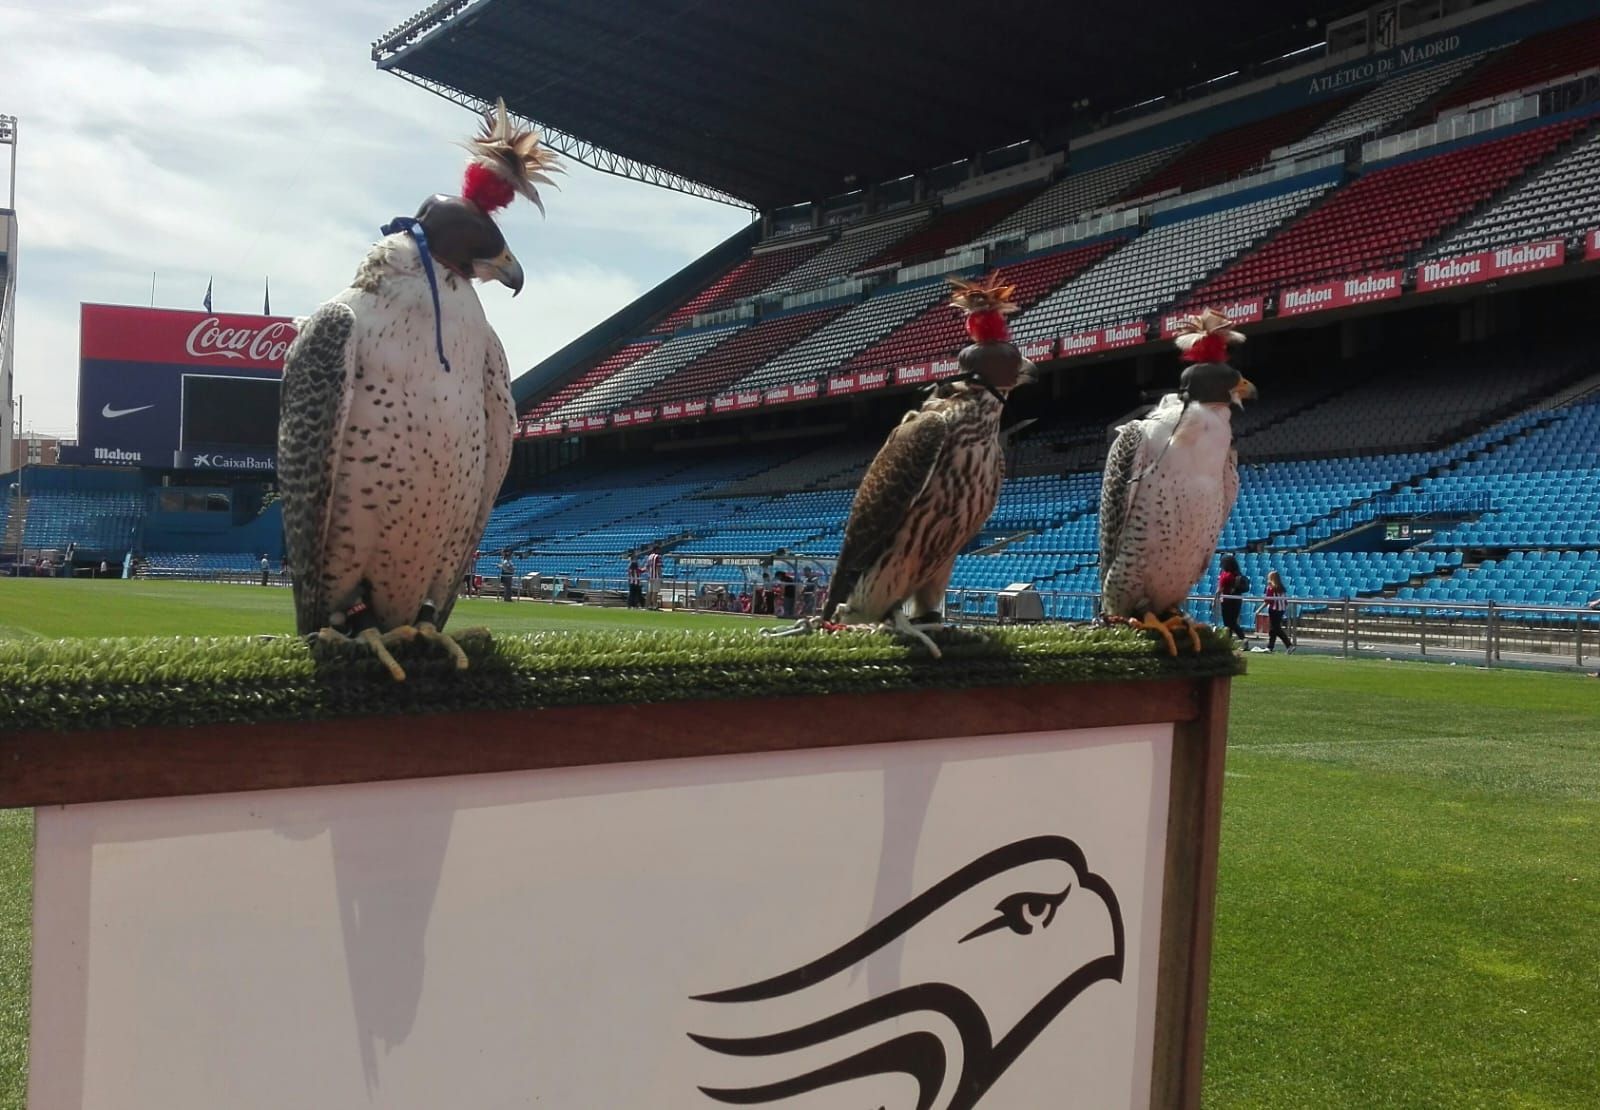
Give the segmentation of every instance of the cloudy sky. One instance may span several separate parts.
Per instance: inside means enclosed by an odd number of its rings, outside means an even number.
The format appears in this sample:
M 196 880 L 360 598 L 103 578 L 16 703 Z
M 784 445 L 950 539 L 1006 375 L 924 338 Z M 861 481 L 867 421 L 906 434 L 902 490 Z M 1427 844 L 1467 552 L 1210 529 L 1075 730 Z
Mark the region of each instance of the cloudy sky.
M 19 227 L 15 368 L 25 427 L 47 434 L 75 431 L 79 302 L 149 304 L 154 271 L 156 306 L 198 310 L 209 278 L 217 311 L 260 312 L 264 279 L 270 275 L 274 312 L 301 315 L 345 286 L 379 225 L 435 192 L 455 192 L 464 156 L 453 144 L 476 126 L 472 114 L 373 66 L 369 43 L 424 6 L 423 0 L 0 0 L 0 37 L 6 63 L 0 110 L 20 119 L 16 205 Z M 523 201 L 501 219 L 509 242 L 528 272 L 527 287 L 515 300 L 498 284 L 480 290 L 487 312 L 508 348 L 514 374 L 530 366 L 749 222 L 748 212 L 572 166 L 558 193 L 546 193 L 547 219 Z

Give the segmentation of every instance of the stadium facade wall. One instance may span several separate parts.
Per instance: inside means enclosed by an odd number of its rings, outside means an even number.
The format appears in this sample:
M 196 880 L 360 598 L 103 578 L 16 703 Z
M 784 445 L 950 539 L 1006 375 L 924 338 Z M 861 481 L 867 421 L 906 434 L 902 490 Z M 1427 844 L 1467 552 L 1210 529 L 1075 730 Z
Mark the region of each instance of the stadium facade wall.
M 283 528 L 281 504 L 273 504 L 257 517 L 243 524 L 235 524 L 229 514 L 151 511 L 144 516 L 141 546 L 145 551 L 175 551 L 205 553 L 245 552 L 266 554 L 280 560 L 283 553 Z

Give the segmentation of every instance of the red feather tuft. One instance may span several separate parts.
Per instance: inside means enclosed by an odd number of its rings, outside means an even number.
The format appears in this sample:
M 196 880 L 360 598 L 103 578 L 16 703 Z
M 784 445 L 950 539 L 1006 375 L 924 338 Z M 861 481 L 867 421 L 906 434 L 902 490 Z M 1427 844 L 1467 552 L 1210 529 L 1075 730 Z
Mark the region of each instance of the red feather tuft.
M 966 318 L 965 324 L 968 335 L 975 342 L 1000 342 L 1009 341 L 1010 333 L 1003 314 L 997 310 L 988 310 L 974 313 Z
M 1198 363 L 1225 363 L 1227 359 L 1227 343 L 1221 334 L 1211 333 L 1201 337 L 1182 354 L 1183 361 Z
M 517 194 L 514 188 L 501 176 L 478 162 L 468 162 L 464 175 L 462 194 L 486 212 L 492 212 L 511 204 Z

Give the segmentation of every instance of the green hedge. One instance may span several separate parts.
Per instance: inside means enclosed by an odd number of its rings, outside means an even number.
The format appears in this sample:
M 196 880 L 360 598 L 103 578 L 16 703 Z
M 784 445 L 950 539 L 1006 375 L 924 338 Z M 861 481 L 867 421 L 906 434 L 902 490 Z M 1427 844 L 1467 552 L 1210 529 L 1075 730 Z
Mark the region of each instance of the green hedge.
M 850 633 L 770 639 L 749 631 L 596 631 L 460 637 L 473 666 L 456 672 L 444 657 L 419 644 L 403 645 L 395 654 L 408 671 L 408 681 L 396 684 L 369 654 L 313 649 L 296 638 L 82 640 L 0 645 L 0 729 L 60 730 L 334 718 L 352 716 L 667 701 L 1221 675 L 1243 672 L 1243 660 L 1227 637 L 1205 631 L 1203 652 L 1170 658 L 1154 637 L 1126 629 L 1044 626 L 939 633 L 943 660 L 884 635 Z

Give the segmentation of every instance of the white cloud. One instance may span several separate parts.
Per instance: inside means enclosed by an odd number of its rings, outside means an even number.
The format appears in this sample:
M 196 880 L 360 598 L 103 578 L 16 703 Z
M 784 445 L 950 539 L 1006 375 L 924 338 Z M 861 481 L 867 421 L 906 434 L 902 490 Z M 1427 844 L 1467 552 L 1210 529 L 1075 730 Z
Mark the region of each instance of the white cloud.
M 421 7 L 422 0 L 340 2 L 245 0 L 196 7 L 191 0 L 43 0 L 0 7 L 0 42 L 6 43 L 7 86 L 0 110 L 19 116 L 17 380 L 30 426 L 67 431 L 75 425 L 78 303 L 148 303 L 151 271 L 157 272 L 156 305 L 196 308 L 210 278 L 218 310 L 257 311 L 268 274 L 277 312 L 304 313 L 345 285 L 382 222 L 459 183 L 462 153 L 451 144 L 475 126 L 468 112 L 372 66 L 368 44 Z M 496 286 L 483 292 L 487 312 L 503 338 L 515 372 L 525 370 L 746 224 L 747 213 L 575 166 L 546 201 L 547 219 L 525 204 L 503 219 L 508 240 L 528 271 L 528 287 L 514 301 Z

